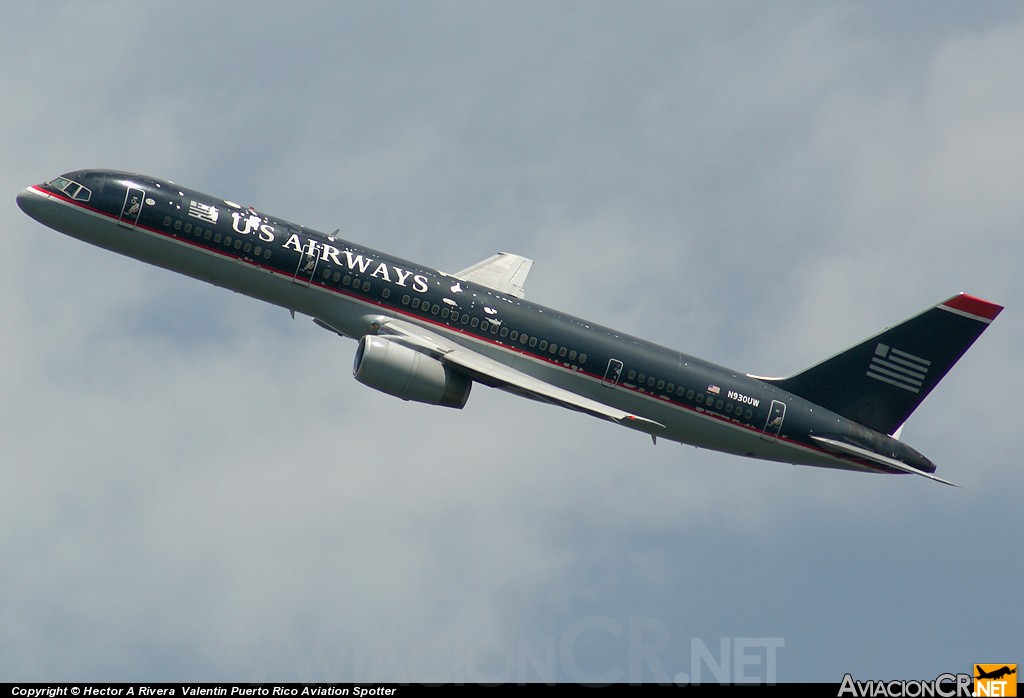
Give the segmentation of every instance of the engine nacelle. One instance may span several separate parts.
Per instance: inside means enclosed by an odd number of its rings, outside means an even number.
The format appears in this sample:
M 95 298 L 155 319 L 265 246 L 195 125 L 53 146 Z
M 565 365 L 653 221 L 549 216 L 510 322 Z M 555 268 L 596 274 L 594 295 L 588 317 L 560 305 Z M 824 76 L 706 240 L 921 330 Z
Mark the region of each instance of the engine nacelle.
M 432 357 L 386 338 L 366 334 L 360 339 L 353 366 L 353 374 L 356 380 L 365 385 L 393 396 L 412 401 L 461 409 L 466 404 L 472 385 L 471 380 L 453 371 Z

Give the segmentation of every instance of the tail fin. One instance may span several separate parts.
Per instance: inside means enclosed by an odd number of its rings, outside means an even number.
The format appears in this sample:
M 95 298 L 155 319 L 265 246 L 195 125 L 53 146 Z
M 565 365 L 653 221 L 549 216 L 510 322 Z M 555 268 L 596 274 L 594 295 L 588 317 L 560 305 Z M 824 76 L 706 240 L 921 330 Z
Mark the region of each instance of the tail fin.
M 784 389 L 865 426 L 890 435 L 895 433 L 918 406 L 1002 310 L 1002 306 L 965 294 L 959 294 L 824 361 L 788 378 L 768 380 Z

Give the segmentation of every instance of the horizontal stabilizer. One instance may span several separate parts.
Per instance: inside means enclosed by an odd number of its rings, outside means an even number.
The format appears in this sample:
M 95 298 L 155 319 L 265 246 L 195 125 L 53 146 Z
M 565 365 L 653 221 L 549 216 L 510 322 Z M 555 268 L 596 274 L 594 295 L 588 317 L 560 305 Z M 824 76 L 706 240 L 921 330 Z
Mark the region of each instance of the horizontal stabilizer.
M 959 294 L 824 361 L 788 378 L 764 380 L 860 424 L 889 435 L 895 434 L 911 414 L 1002 310 L 1002 306 L 965 294 Z
M 882 455 L 861 447 L 824 437 L 812 435 L 812 439 L 822 445 L 826 450 L 837 454 L 856 457 L 892 469 L 905 473 L 919 475 L 947 485 L 957 487 L 953 483 L 926 472 L 914 468 L 898 460 Z
M 523 287 L 533 264 L 532 260 L 519 255 L 501 252 L 452 275 L 458 278 L 493 289 L 505 294 L 523 298 L 525 294 Z

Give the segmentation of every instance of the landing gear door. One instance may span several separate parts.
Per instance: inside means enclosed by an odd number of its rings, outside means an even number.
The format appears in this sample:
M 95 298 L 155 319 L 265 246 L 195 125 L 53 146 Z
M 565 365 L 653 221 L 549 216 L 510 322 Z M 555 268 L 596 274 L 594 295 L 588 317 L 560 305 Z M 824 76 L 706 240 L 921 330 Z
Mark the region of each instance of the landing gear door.
M 774 442 L 778 439 L 785 416 L 786 407 L 785 403 L 773 399 L 771 406 L 770 412 L 764 428 L 762 438 L 768 441 Z
M 138 188 L 129 185 L 127 189 L 124 202 L 118 220 L 118 224 L 126 228 L 131 229 L 135 228 L 142 210 L 145 204 L 145 192 Z

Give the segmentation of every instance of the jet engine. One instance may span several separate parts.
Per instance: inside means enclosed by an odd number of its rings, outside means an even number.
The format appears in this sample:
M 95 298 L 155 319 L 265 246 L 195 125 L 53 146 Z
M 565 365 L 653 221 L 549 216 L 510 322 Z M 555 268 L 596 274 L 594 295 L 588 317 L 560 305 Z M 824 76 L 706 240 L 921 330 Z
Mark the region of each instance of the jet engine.
M 401 399 L 461 409 L 465 405 L 471 390 L 472 381 L 464 376 L 453 371 L 437 360 L 425 354 L 386 338 L 366 334 L 360 339 L 353 366 L 353 374 L 356 380 L 365 385 Z

